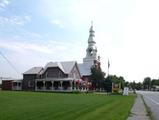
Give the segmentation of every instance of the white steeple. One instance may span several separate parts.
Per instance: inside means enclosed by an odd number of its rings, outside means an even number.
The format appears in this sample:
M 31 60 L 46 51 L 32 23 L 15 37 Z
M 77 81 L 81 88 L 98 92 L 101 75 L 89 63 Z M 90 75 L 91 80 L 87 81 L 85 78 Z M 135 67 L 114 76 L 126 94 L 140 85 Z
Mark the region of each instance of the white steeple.
M 83 60 L 83 63 L 86 69 L 88 69 L 90 72 L 90 70 L 92 66 L 92 65 L 96 64 L 95 63 L 98 59 L 97 54 L 97 50 L 96 43 L 94 39 L 95 35 L 94 36 L 95 31 L 93 29 L 93 23 L 92 21 L 91 26 L 89 31 L 88 46 L 86 50 L 86 56 Z
M 88 46 L 86 50 L 87 54 L 86 57 L 94 56 L 94 58 L 97 54 L 97 52 L 96 43 L 94 39 L 95 35 L 94 36 L 95 31 L 93 29 L 93 23 L 92 21 L 91 26 L 89 31 L 90 35 L 89 33 L 88 44 Z

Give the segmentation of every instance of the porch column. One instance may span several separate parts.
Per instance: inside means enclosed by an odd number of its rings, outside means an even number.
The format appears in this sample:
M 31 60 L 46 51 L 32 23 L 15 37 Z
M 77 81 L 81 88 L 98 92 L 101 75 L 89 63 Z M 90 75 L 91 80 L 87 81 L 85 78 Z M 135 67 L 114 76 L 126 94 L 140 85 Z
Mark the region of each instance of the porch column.
M 73 90 L 76 90 L 76 84 L 74 80 L 72 82 L 72 86 Z
M 73 81 L 70 81 L 70 90 L 72 90 L 72 86 L 73 88 L 72 83 Z
M 20 82 L 20 90 L 22 90 L 22 82 Z
M 54 81 L 51 81 L 52 84 L 51 89 L 52 90 L 54 90 Z
M 45 81 L 43 81 L 43 90 L 46 90 Z
M 60 88 L 59 86 L 60 90 L 63 90 L 63 85 L 62 87 L 63 81 L 60 81 Z
M 37 81 L 35 81 L 35 91 L 37 91 Z
M 16 90 L 20 89 L 19 88 L 19 85 L 17 81 L 16 83 Z
M 12 91 L 13 89 L 13 80 L 12 82 Z

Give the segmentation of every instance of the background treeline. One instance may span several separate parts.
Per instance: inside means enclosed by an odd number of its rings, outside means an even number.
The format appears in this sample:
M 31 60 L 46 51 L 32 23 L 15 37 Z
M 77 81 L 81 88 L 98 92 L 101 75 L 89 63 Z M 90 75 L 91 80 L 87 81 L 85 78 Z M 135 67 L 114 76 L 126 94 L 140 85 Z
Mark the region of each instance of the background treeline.
M 145 77 L 142 82 L 138 82 L 132 81 L 134 82 L 129 82 L 124 79 L 124 77 L 120 76 L 113 75 L 109 75 L 106 77 L 105 78 L 105 74 L 106 73 L 102 72 L 102 70 L 98 68 L 97 70 L 96 67 L 93 67 L 91 70 L 92 89 L 97 90 L 103 90 L 109 92 L 113 91 L 112 90 L 112 83 L 116 83 L 121 85 L 121 89 L 123 89 L 125 87 L 129 87 L 130 90 L 146 90 L 159 91 L 159 79 L 152 79 L 149 77 Z

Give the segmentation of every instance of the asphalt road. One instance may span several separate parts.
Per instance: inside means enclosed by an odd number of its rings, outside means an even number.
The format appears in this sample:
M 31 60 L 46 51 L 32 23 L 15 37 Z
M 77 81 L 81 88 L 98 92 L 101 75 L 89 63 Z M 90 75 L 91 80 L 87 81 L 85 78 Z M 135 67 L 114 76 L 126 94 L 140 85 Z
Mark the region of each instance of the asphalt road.
M 152 113 L 152 115 L 155 120 L 159 120 L 159 92 L 144 91 L 139 91 L 136 93 L 141 94 L 142 94 L 145 101 L 145 102 L 150 109 Z

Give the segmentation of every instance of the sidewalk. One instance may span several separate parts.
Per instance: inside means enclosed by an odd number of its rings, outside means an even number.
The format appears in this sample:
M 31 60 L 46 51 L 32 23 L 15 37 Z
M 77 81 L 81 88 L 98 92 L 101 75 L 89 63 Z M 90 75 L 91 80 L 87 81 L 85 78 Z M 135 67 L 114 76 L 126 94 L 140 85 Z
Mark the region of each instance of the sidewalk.
M 131 113 L 127 120 L 150 120 L 149 116 L 147 116 L 147 112 L 143 101 L 141 97 L 141 95 L 137 94 L 137 97 L 133 106 L 131 110 Z

